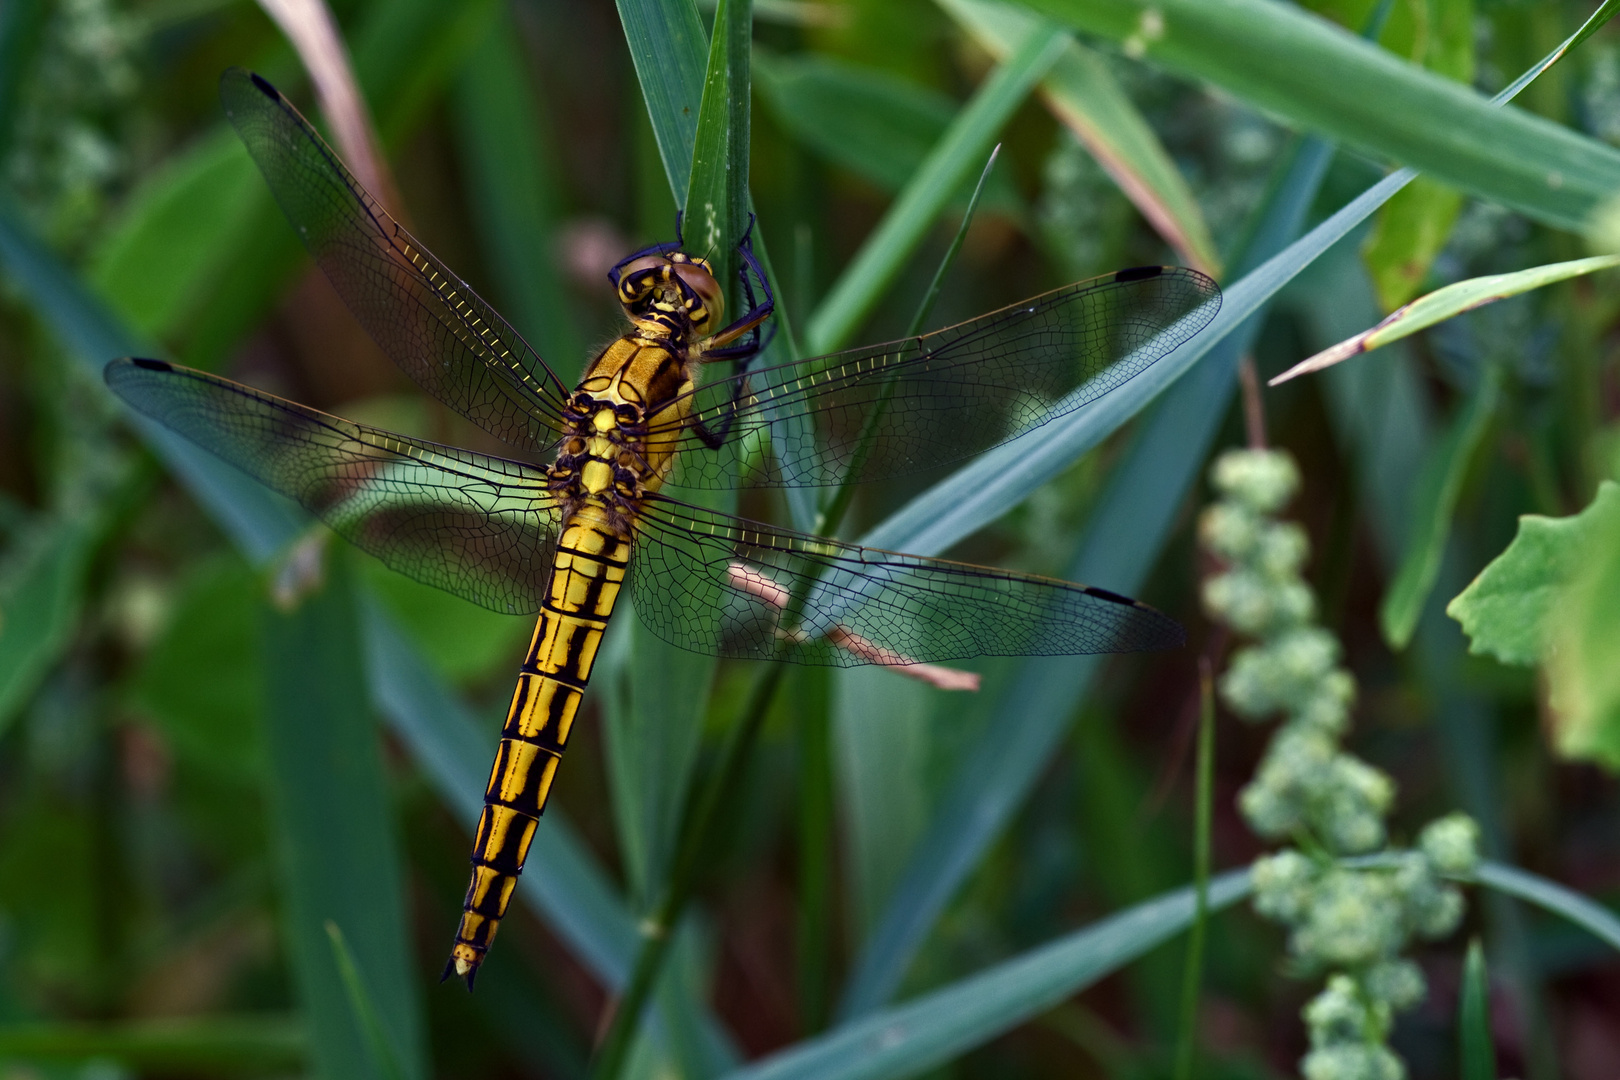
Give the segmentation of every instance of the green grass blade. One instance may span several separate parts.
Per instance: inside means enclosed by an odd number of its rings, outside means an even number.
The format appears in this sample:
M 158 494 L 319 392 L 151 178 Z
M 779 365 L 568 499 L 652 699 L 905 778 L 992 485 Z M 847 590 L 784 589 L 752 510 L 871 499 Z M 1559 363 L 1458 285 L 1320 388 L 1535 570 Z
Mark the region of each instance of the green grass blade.
M 1319 352 L 1269 381 L 1274 386 L 1304 374 L 1321 370 L 1360 354 L 1383 346 L 1456 316 L 1502 299 L 1576 277 L 1620 266 L 1620 256 L 1608 255 L 1544 265 L 1513 272 L 1476 278 L 1454 283 L 1403 306 L 1375 326 Z
M 1040 84 L 1048 110 L 1075 133 L 1129 199 L 1186 264 L 1217 276 L 1221 261 L 1201 211 L 1191 191 L 1155 133 L 1109 69 L 1104 57 L 1072 41 Z M 944 9 L 984 47 L 1001 59 L 1038 19 L 1015 7 L 976 0 L 937 0 Z
M 267 612 L 265 624 L 266 688 L 265 735 L 282 898 L 284 935 L 295 982 L 310 1026 L 311 1054 L 317 1075 L 346 1079 L 380 1075 L 372 1071 L 365 1035 L 349 1009 L 343 980 L 325 928 L 329 920 L 348 928 L 353 953 L 407 1077 L 426 1076 L 417 988 L 423 983 L 404 925 L 404 885 L 376 732 L 369 715 L 358 616 L 343 556 L 329 560 L 327 582 L 290 614 Z
M 728 312 L 740 314 L 740 292 L 734 285 L 737 263 L 735 247 L 748 225 L 751 78 L 749 74 L 751 45 L 751 0 L 722 0 L 716 13 L 715 32 L 710 44 L 684 208 L 683 229 L 687 249 L 710 258 L 728 298 Z
M 1459 1054 L 1460 1059 L 1459 1080 L 1497 1080 L 1496 1064 L 1490 1010 L 1489 982 L 1483 948 L 1479 940 L 1475 938 L 1469 942 L 1463 973 L 1458 1015 Z
M 907 1003 L 847 1024 L 823 1036 L 796 1044 L 728 1075 L 727 1080 L 875 1080 L 916 1075 L 952 1059 L 1052 1007 L 1146 953 L 1192 924 L 1196 906 L 1194 890 L 1189 886 L 1138 905 Z M 1223 874 L 1210 881 L 1209 910 L 1217 912 L 1245 898 L 1250 890 L 1247 870 Z
M 1470 880 L 1538 907 L 1584 929 L 1615 950 L 1620 951 L 1620 916 L 1595 900 L 1548 879 L 1513 866 L 1492 860 L 1484 860 Z
M 1620 153 L 1597 140 L 1518 110 L 1498 110 L 1469 88 L 1427 72 L 1302 9 L 1269 0 L 1129 0 L 1026 0 L 1027 4 L 1078 29 L 1123 43 L 1128 50 L 1172 71 L 1215 84 L 1235 96 L 1294 125 L 1422 171 L 1434 179 L 1523 212 L 1555 227 L 1579 231 L 1620 186 Z
M 952 197 L 963 185 L 994 142 L 999 131 L 1062 52 L 1069 38 L 1054 28 L 1039 24 L 1021 41 L 1009 59 L 988 76 L 846 268 L 808 322 L 805 347 L 812 354 L 828 352 L 844 346 L 882 298 Z
M 554 253 L 560 196 L 555 153 L 547 119 L 537 107 L 510 7 L 499 6 L 482 41 L 470 52 L 451 91 L 454 132 L 469 189 L 467 204 L 487 263 L 494 274 L 498 306 L 555 370 L 576 371 L 583 357 L 583 339 Z
M 844 1019 L 875 1009 L 892 995 L 933 923 L 1023 801 L 1063 737 L 1099 666 L 1096 658 L 1052 659 L 1025 660 L 983 736 L 966 753 L 878 926 L 863 945 L 839 1008 Z M 1217 347 L 1217 353 L 1170 389 L 1145 420 L 1143 428 L 1110 478 L 1063 576 L 1129 593 L 1136 592 L 1154 564 L 1220 424 L 1235 383 L 1236 362 L 1260 328 L 1258 317 Z M 1256 262 L 1287 245 L 1298 232 L 1332 154 L 1320 140 L 1307 140 L 1283 173 L 1249 238 L 1243 258 Z
M 1464 478 L 1489 429 L 1500 395 L 1502 372 L 1495 365 L 1483 371 L 1479 383 L 1447 431 L 1431 451 L 1414 490 L 1410 533 L 1396 574 L 1379 607 L 1380 628 L 1387 643 L 1397 652 L 1408 645 L 1437 579 Z
M 300 1074 L 306 1065 L 308 1048 L 305 1024 L 301 1017 L 275 1015 L 148 1019 L 113 1023 L 41 1022 L 0 1024 L 0 1061 L 75 1062 L 110 1058 L 145 1074 L 209 1076 L 269 1073 Z

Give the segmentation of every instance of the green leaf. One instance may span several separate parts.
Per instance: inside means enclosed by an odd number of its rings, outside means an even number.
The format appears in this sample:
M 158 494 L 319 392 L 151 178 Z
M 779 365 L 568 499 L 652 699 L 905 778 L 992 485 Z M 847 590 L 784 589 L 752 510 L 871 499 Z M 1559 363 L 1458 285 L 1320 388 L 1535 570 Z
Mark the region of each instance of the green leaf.
M 546 116 L 538 107 L 521 50 L 518 29 L 508 5 L 497 6 L 483 39 L 470 51 L 451 91 L 454 131 L 469 190 L 467 204 L 486 260 L 495 277 L 495 295 L 502 311 L 557 371 L 578 370 L 584 348 L 573 305 L 558 266 L 556 224 L 560 213 L 561 179 L 555 174 L 559 160 Z
M 1513 272 L 1470 279 L 1449 285 L 1400 308 L 1374 326 L 1310 357 L 1269 381 L 1275 386 L 1299 376 L 1333 366 L 1351 357 L 1383 346 L 1453 317 L 1502 299 L 1576 277 L 1620 266 L 1620 256 L 1608 255 L 1543 265 Z
M 812 354 L 828 352 L 844 346 L 883 297 L 952 197 L 980 168 L 999 131 L 1062 52 L 1069 38 L 1053 27 L 1038 23 L 1019 43 L 1012 56 L 987 77 L 839 277 L 808 323 L 805 348 Z
M 807 147 L 887 191 L 899 191 L 913 177 L 951 123 L 957 105 L 947 96 L 889 72 L 810 52 L 790 57 L 755 56 L 755 84 L 777 124 Z M 1004 171 L 990 178 L 984 205 L 1015 216 L 1024 213 L 1024 203 Z M 965 203 L 972 189 L 969 181 L 951 196 L 954 202 Z
M 88 278 L 139 333 L 167 340 L 176 334 L 200 300 L 207 298 L 224 265 L 235 257 L 255 219 L 275 212 L 260 175 L 236 135 L 221 125 L 149 175 L 122 209 L 119 219 L 92 257 Z
M 1099 54 L 1071 41 L 1040 83 L 1047 108 L 1077 136 L 1125 194 L 1185 263 L 1216 276 L 1221 262 L 1196 200 L 1162 144 Z M 1039 20 L 1016 7 L 977 0 L 939 0 L 941 6 L 969 31 L 978 43 L 1003 60 Z
M 878 1080 L 916 1075 L 950 1060 L 1054 1006 L 1131 962 L 1189 926 L 1195 915 L 1195 891 L 1189 887 L 1152 899 L 909 1002 L 845 1024 L 825 1035 L 800 1042 L 727 1075 L 726 1080 Z M 1248 871 L 1235 871 L 1214 878 L 1209 885 L 1209 911 L 1220 911 L 1249 895 Z
M 1477 937 L 1469 942 L 1464 967 L 1458 1013 L 1460 1080 L 1497 1080 L 1494 1041 L 1491 1022 L 1489 985 L 1483 948 Z
M 1496 109 L 1471 89 L 1414 66 L 1320 18 L 1275 0 L 1025 0 L 1025 4 L 1081 30 L 1119 42 L 1127 53 L 1186 76 L 1210 82 L 1242 100 L 1295 125 L 1422 171 L 1438 181 L 1520 211 L 1556 227 L 1580 231 L 1620 187 L 1620 153 L 1597 140 L 1515 109 Z
M 1471 653 L 1489 655 L 1505 663 L 1524 665 L 1536 664 L 1544 655 L 1551 618 L 1570 586 L 1580 574 L 1588 552 L 1597 551 L 1620 510 L 1620 485 L 1604 481 L 1592 503 L 1579 514 L 1563 518 L 1522 515 L 1514 541 L 1447 605 L 1447 614 L 1460 623 L 1470 642 Z
M 312 1059 L 317 1075 L 344 1080 L 383 1076 L 373 1070 L 365 1033 L 349 1008 L 343 980 L 325 927 L 329 921 L 341 927 L 406 1077 L 426 1076 L 417 986 L 422 982 L 405 927 L 403 881 L 375 727 L 369 718 L 357 613 L 342 552 L 328 561 L 328 581 L 291 613 L 265 613 L 266 691 L 265 730 L 280 870 L 284 933 L 294 978 L 310 1026 Z
M 1483 441 L 1500 398 L 1501 370 L 1493 366 L 1484 371 L 1477 386 L 1445 434 L 1431 450 L 1413 492 L 1411 524 L 1399 568 L 1379 607 L 1380 628 L 1387 643 L 1396 651 L 1406 648 L 1436 581 L 1465 476 Z
M 1597 761 L 1612 770 L 1620 770 L 1620 664 L 1615 663 L 1620 654 L 1620 503 L 1604 493 L 1616 486 L 1606 481 L 1597 501 L 1580 516 L 1592 515 L 1592 532 L 1576 561 L 1578 567 L 1547 628 L 1543 658 L 1558 750 L 1567 757 Z

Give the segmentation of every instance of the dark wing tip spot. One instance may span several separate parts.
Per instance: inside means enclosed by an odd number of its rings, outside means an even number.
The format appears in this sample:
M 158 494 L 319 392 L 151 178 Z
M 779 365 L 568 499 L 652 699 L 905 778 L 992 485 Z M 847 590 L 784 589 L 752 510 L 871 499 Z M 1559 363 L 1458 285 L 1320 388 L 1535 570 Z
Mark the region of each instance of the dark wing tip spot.
M 145 358 L 133 357 L 129 359 L 133 365 L 144 370 L 166 372 L 173 372 L 173 365 L 165 361 Z
M 280 93 L 272 84 L 256 73 L 250 71 L 249 76 L 253 84 L 263 93 L 272 100 L 277 101 L 281 99 Z
M 1114 281 L 1122 283 L 1150 279 L 1161 275 L 1166 268 L 1162 266 L 1143 266 L 1118 270 L 1114 276 Z
M 1106 601 L 1133 607 L 1139 606 L 1135 600 L 1107 590 L 1092 586 L 1087 586 L 1084 591 L 1090 595 Z

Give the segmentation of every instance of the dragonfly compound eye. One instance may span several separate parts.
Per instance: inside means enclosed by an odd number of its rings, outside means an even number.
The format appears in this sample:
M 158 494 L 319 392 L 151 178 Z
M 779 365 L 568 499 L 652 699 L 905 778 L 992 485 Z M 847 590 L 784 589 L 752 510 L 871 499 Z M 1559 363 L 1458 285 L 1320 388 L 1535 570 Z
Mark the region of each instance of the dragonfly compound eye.
M 700 331 L 719 323 L 724 310 L 723 293 L 706 262 L 699 260 L 674 263 L 674 272 L 685 286 L 686 306 L 689 318 L 694 328 Z

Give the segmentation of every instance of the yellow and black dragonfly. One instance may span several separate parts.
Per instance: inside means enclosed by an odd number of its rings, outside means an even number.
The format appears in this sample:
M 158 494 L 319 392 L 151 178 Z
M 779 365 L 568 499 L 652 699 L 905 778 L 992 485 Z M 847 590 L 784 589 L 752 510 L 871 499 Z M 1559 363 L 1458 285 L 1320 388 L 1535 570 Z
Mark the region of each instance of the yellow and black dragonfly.
M 233 68 L 220 81 L 225 109 L 304 244 L 368 332 L 423 389 L 512 447 L 519 456 L 499 458 L 360 425 L 219 377 L 152 359 L 120 359 L 106 367 L 107 384 L 128 403 L 306 507 L 334 530 L 398 571 L 503 613 L 540 613 L 500 739 L 473 848 L 471 883 L 447 968 L 471 984 L 508 906 L 617 597 L 627 587 L 642 621 L 664 640 L 702 653 L 823 665 L 906 664 L 983 656 L 1109 653 L 1173 647 L 1183 630 L 1155 609 L 1102 589 L 986 567 L 871 549 L 727 515 L 671 496 L 667 489 L 838 484 L 936 467 L 1021 436 L 1119 386 L 1206 326 L 1220 305 L 1215 283 L 1191 270 L 1151 266 L 1074 284 L 934 333 L 778 366 L 750 367 L 774 300 L 744 238 L 741 277 L 750 310 L 724 325 L 722 291 L 708 262 L 669 242 L 630 255 L 609 274 L 632 328 L 604 348 L 572 391 L 503 319 L 382 209 L 292 105 L 261 77 Z M 704 378 L 703 365 L 720 358 L 739 362 L 725 377 Z

